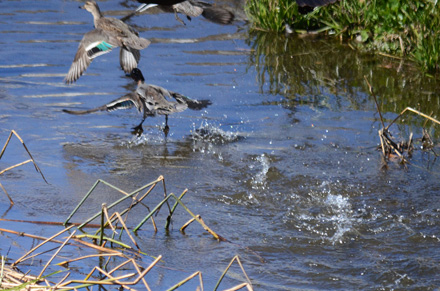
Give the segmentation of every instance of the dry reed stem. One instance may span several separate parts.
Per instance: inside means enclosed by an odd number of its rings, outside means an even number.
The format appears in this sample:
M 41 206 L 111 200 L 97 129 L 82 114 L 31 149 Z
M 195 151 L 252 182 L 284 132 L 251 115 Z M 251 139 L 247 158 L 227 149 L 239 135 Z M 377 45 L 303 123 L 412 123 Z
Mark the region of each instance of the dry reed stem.
M 173 197 L 193 218 L 202 225 L 202 227 L 217 239 L 217 240 L 222 241 L 227 241 L 225 238 L 219 235 L 212 230 L 205 224 L 201 218 L 196 217 L 181 200 L 176 196 L 172 193 L 171 193 L 163 200 L 145 217 L 133 230 L 133 232 L 137 232 L 138 229 L 161 207 L 164 203 L 168 201 L 169 198 Z
M 71 274 L 70 272 L 68 273 L 54 286 L 53 285 L 53 290 L 57 290 L 58 286 L 64 282 L 70 275 Z
M 51 252 L 57 249 L 59 247 L 53 247 L 55 248 L 48 249 L 48 250 L 37 253 L 28 256 L 21 262 L 32 259 L 38 256 Z
M 247 287 L 248 290 L 251 291 L 253 290 L 252 286 L 248 283 L 242 283 L 238 285 L 228 289 L 222 290 L 225 291 L 234 291 L 239 290 L 245 287 Z
M 111 279 L 115 279 L 115 278 L 111 276 L 111 275 L 100 268 L 98 267 L 96 267 L 96 271 L 97 270 L 103 274 L 107 277 Z M 118 284 L 127 289 L 131 290 L 131 288 L 125 283 L 118 281 L 120 280 L 118 280 L 113 281 L 117 284 Z M 133 275 L 135 275 L 134 273 Z
M 377 101 L 377 98 L 372 89 L 372 87 L 367 78 L 367 76 L 364 76 L 364 78 L 369 88 L 370 94 L 373 95 L 377 110 L 379 114 L 383 129 L 385 126 L 383 118 L 379 105 Z
M 195 218 L 191 218 L 190 220 L 183 225 L 180 229 L 181 232 L 184 232 L 187 227 L 194 221 L 195 221 Z M 198 214 L 197 217 L 198 215 L 200 219 L 200 217 Z
M 116 215 L 123 226 L 124 230 L 125 229 L 127 234 L 138 249 L 140 250 L 140 248 L 133 237 L 130 233 L 122 218 L 118 212 L 115 212 L 115 216 Z
M 201 280 L 201 272 L 199 271 L 197 271 L 183 280 L 171 287 L 172 288 L 167 289 L 167 291 L 170 291 L 175 290 L 183 285 L 196 276 L 199 275 L 199 279 Z M 200 286 L 202 291 L 203 291 L 203 283 L 204 282 L 200 281 L 201 285 Z
M 234 261 L 238 261 L 237 262 L 241 269 L 247 281 L 247 284 L 249 284 L 251 289 L 250 290 L 253 290 L 252 283 L 251 283 L 249 278 L 246 273 L 242 264 L 237 254 L 236 256 L 234 256 L 225 270 L 222 274 L 219 280 L 214 288 L 214 291 L 216 291 L 218 287 Z M 249 287 L 247 288 L 249 289 Z
M 105 257 L 120 256 L 120 254 L 116 253 L 106 253 L 102 254 L 103 253 L 99 254 L 93 254 L 80 257 L 79 257 L 61 262 L 56 264 L 61 266 L 69 264 L 73 262 L 78 261 L 85 259 L 96 257 Z
M 43 221 L 32 221 L 26 220 L 12 219 L 0 218 L 0 221 L 17 222 L 30 223 L 35 224 L 54 225 L 56 226 L 65 224 L 63 223 L 65 222 L 61 222 Z M 100 226 L 100 224 L 88 224 L 87 227 L 90 228 L 99 228 Z M 81 223 L 69 223 L 70 226 L 77 226 L 81 225 Z M 104 227 L 108 228 L 110 227 L 106 226 Z M 123 228 L 121 227 L 120 227 L 121 229 Z
M 22 144 L 28 154 L 30 158 L 30 159 L 25 161 L 9 167 L 1 171 L 0 170 L 0 175 L 7 171 L 8 171 L 19 166 L 32 162 L 37 172 L 39 172 L 45 182 L 48 184 L 48 183 L 44 176 L 42 172 L 36 163 L 31 154 L 27 148 L 24 142 L 21 138 L 15 131 L 16 130 L 11 130 L 11 131 L 7 140 L 0 154 L 0 159 L 1 159 L 11 139 L 13 133 Z M 2 184 L 0 184 L 1 187 L 4 192 L 8 198 L 10 202 L 10 205 L 14 205 L 14 203 L 12 199 Z
M 132 273 L 128 273 L 130 274 L 121 275 L 121 276 L 110 279 L 104 279 L 99 281 L 79 280 L 70 280 L 66 282 L 59 285 L 58 287 L 59 289 L 70 290 L 78 288 L 83 288 L 88 286 L 97 285 L 114 285 L 114 281 L 119 280 L 120 280 L 131 277 L 136 274 Z M 74 283 L 83 284 L 78 286 L 72 287 L 65 287 L 67 286 Z
M 24 260 L 24 258 L 37 249 L 46 243 L 50 241 L 59 243 L 59 241 L 56 241 L 52 239 L 67 231 L 71 229 L 74 226 L 71 226 L 67 228 L 46 239 L 41 243 L 33 248 L 24 255 L 15 261 L 12 265 L 12 267 L 13 267 L 19 263 Z M 19 233 L 22 234 L 24 233 Z
M 121 246 L 128 249 L 132 249 L 130 248 L 132 247 L 122 242 L 112 238 L 105 236 L 103 236 L 103 240 L 120 245 Z M 89 234 L 85 233 L 85 234 L 76 235 L 74 238 L 78 239 L 83 238 L 89 238 L 97 240 L 100 239 L 100 236 Z
M 144 277 L 146 276 L 142 276 L 142 279 L 141 279 L 144 285 L 148 291 L 152 291 L 151 290 Z M 136 270 L 141 277 L 141 272 L 136 262 L 132 259 L 131 260 Z
M 2 184 L 0 182 L 0 186 L 8 198 L 10 202 L 10 205 L 14 205 L 14 203 L 12 199 Z
M 388 130 L 389 127 L 407 111 L 410 111 L 417 114 L 438 124 L 440 124 L 440 121 L 439 121 L 436 119 L 417 110 L 410 107 L 406 107 L 389 125 L 384 129 Z
M 0 175 L 4 173 L 5 172 L 20 166 L 26 164 L 30 162 L 32 162 L 32 160 L 30 159 L 28 160 L 27 160 L 23 162 L 17 164 L 9 167 L 1 171 L 0 170 Z
M 137 194 L 144 189 L 158 183 L 159 182 L 163 180 L 163 176 L 159 176 L 159 178 L 154 181 L 147 184 L 139 188 L 128 194 L 124 191 L 118 188 L 103 180 L 99 179 L 98 179 L 92 187 L 72 212 L 69 216 L 64 223 L 66 225 L 71 218 L 82 205 L 85 201 L 91 194 L 98 185 L 99 183 L 103 183 L 103 184 L 108 186 L 113 189 L 118 191 L 126 196 L 119 199 L 108 206 L 108 210 L 129 198 L 133 198 L 133 196 Z M 91 221 L 95 219 L 99 216 L 101 212 L 98 212 L 98 213 L 91 217 L 81 224 L 78 228 L 81 228 L 88 224 Z
M 385 149 L 390 148 L 399 156 L 401 160 L 404 164 L 409 163 L 402 154 L 399 149 L 397 145 L 388 135 L 388 130 L 398 119 L 402 117 L 405 112 L 408 111 L 418 114 L 426 119 L 425 123 L 423 126 L 424 128 L 428 120 L 429 120 L 440 125 L 440 121 L 417 110 L 410 107 L 406 107 L 392 122 L 385 126 L 382 114 L 375 95 L 372 89 L 372 87 L 368 80 L 366 76 L 363 76 L 369 88 L 370 93 L 374 98 L 377 110 L 379 114 L 382 125 L 382 129 L 379 130 L 379 134 L 383 156 L 385 157 L 389 151 Z M 408 149 L 408 154 L 409 154 L 412 141 L 413 134 L 411 132 L 409 142 L 407 147 Z
M 5 258 L 2 254 L 1 258 L 1 262 L 0 277 L 0 286 L 1 288 L 2 284 L 4 276 L 5 259 Z
M 81 239 L 72 238 L 72 240 L 73 240 L 88 247 L 93 248 L 100 251 L 111 252 L 120 254 L 120 255 L 125 257 L 121 252 L 113 249 L 99 246 L 96 245 L 85 241 L 79 240 Z
M 113 226 L 111 222 L 111 217 L 113 217 L 113 215 L 110 217 L 109 218 L 108 210 L 105 203 L 104 202 L 105 207 L 103 207 L 103 212 L 104 210 L 105 217 L 107 221 L 106 222 L 110 227 L 112 229 L 113 233 L 117 233 L 116 229 Z M 104 227 L 105 229 L 105 224 L 101 229 L 102 232 Z
M 45 182 L 48 184 L 48 183 L 44 176 L 42 172 L 36 163 L 30 152 L 22 139 L 15 130 L 11 130 L 11 131 L 7 140 L 0 154 L 0 159 L 1 159 L 8 145 L 13 133 L 22 144 L 32 161 L 37 172 L 39 172 Z

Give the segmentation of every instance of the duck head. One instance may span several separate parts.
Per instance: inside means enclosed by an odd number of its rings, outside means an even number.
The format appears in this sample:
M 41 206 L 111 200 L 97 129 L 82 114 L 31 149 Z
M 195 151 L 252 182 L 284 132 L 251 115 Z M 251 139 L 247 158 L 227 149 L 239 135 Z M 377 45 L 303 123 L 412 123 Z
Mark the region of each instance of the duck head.
M 142 73 L 138 68 L 135 68 L 132 70 L 130 75 L 133 80 L 138 83 L 143 83 L 145 80 Z
M 98 4 L 93 0 L 89 0 L 91 1 L 87 1 L 84 6 L 80 6 L 81 9 L 84 9 L 88 11 L 94 15 L 95 15 L 95 13 L 100 15 L 101 14 L 100 11 Z

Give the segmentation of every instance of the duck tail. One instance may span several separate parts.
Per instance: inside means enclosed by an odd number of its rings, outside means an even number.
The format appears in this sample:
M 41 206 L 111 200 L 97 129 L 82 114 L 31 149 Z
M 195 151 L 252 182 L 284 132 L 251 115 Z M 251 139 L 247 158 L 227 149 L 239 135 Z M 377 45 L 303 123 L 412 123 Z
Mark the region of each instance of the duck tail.
M 189 109 L 194 110 L 200 110 L 212 104 L 213 103 L 209 100 L 198 100 L 192 99 L 176 92 L 168 91 L 172 98 L 174 98 L 177 102 L 181 104 L 185 104 Z
M 185 97 L 186 98 L 185 100 L 187 104 L 189 109 L 194 110 L 200 110 L 205 108 L 212 104 L 213 103 L 209 100 L 196 100 Z

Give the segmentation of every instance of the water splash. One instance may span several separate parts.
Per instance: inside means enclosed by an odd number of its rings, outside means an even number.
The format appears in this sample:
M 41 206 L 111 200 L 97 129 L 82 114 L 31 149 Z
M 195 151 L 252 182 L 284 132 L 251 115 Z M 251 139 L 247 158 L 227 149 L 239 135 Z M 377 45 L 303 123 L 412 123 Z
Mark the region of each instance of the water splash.
M 229 131 L 225 131 L 220 128 L 220 126 L 213 125 L 205 121 L 204 121 L 199 128 L 195 129 L 195 124 L 193 124 L 193 129 L 191 137 L 195 141 L 201 141 L 208 142 L 215 145 L 222 145 L 238 141 L 242 138 L 237 132 Z
M 164 143 L 171 138 L 172 134 L 171 133 L 167 140 L 163 133 L 159 132 L 155 134 L 149 132 L 145 132 L 140 135 L 133 135 L 130 140 L 126 141 L 122 141 L 120 145 L 121 146 L 129 148 L 146 144 L 153 145 L 163 144 Z
M 351 204 L 348 199 L 348 197 L 344 197 L 341 195 L 334 195 L 329 193 L 325 200 L 325 204 L 329 207 L 329 216 L 324 219 L 333 224 L 335 231 L 332 237 L 329 237 L 329 239 L 334 245 L 336 242 L 343 243 L 342 238 L 345 234 L 353 229 L 353 213 Z
M 270 166 L 269 159 L 266 154 L 263 154 L 259 156 L 255 158 L 255 159 L 257 163 L 256 165 L 250 165 L 249 167 L 251 170 L 255 168 L 259 168 L 259 171 L 252 177 L 251 184 L 253 189 L 265 189 L 266 187 L 266 179 L 268 171 Z
M 196 128 L 194 123 L 190 138 L 192 141 L 192 148 L 194 152 L 197 151 L 206 154 L 216 155 L 220 161 L 224 161 L 224 157 L 222 153 L 222 148 L 221 146 L 238 141 L 243 138 L 236 132 L 232 131 L 225 131 L 220 128 L 221 125 L 214 125 L 204 121 L 199 128 Z

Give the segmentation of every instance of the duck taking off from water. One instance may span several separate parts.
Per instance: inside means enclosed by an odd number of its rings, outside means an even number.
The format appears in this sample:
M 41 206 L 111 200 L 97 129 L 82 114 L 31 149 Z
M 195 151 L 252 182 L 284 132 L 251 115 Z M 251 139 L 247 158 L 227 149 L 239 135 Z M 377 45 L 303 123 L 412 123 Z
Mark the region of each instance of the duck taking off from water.
M 99 111 L 107 111 L 109 112 L 120 109 L 128 109 L 134 107 L 141 113 L 143 114 L 143 118 L 139 125 L 133 128 L 135 133 L 139 134 L 143 132 L 142 124 L 148 116 L 165 115 L 165 125 L 164 132 L 166 137 L 169 131 L 168 123 L 168 115 L 177 112 L 182 112 L 188 108 L 194 110 L 200 110 L 212 104 L 210 100 L 194 100 L 175 92 L 170 91 L 160 86 L 145 84 L 145 80 L 141 71 L 137 68 L 132 70 L 130 75 L 135 82 L 137 82 L 137 88 L 135 91 L 116 99 L 105 105 L 92 109 L 75 111 L 63 109 L 66 113 L 79 115 L 91 113 Z
M 144 38 L 140 38 L 137 31 L 119 19 L 107 17 L 103 17 L 97 4 L 95 1 L 87 1 L 84 6 L 80 7 L 87 10 L 93 15 L 95 28 L 85 34 L 80 43 L 72 64 L 65 78 L 65 83 L 73 83 L 81 76 L 88 67 L 93 59 L 101 55 L 108 53 L 115 47 L 120 47 L 120 64 L 122 68 L 126 73 L 130 73 L 132 69 L 136 68 L 140 59 L 140 50 L 149 46 L 150 41 Z
M 224 8 L 220 7 L 214 6 L 208 3 L 196 0 L 136 0 L 141 3 L 142 3 L 136 10 L 135 12 L 123 18 L 124 20 L 129 18 L 135 14 L 139 12 L 139 13 L 153 7 L 157 7 L 162 11 L 175 14 L 175 18 L 180 22 L 185 25 L 185 23 L 179 18 L 178 13 L 186 15 L 187 19 L 191 21 L 191 17 L 197 17 L 201 15 L 207 19 L 215 23 L 224 24 L 231 24 L 234 19 L 234 14 L 230 11 Z

